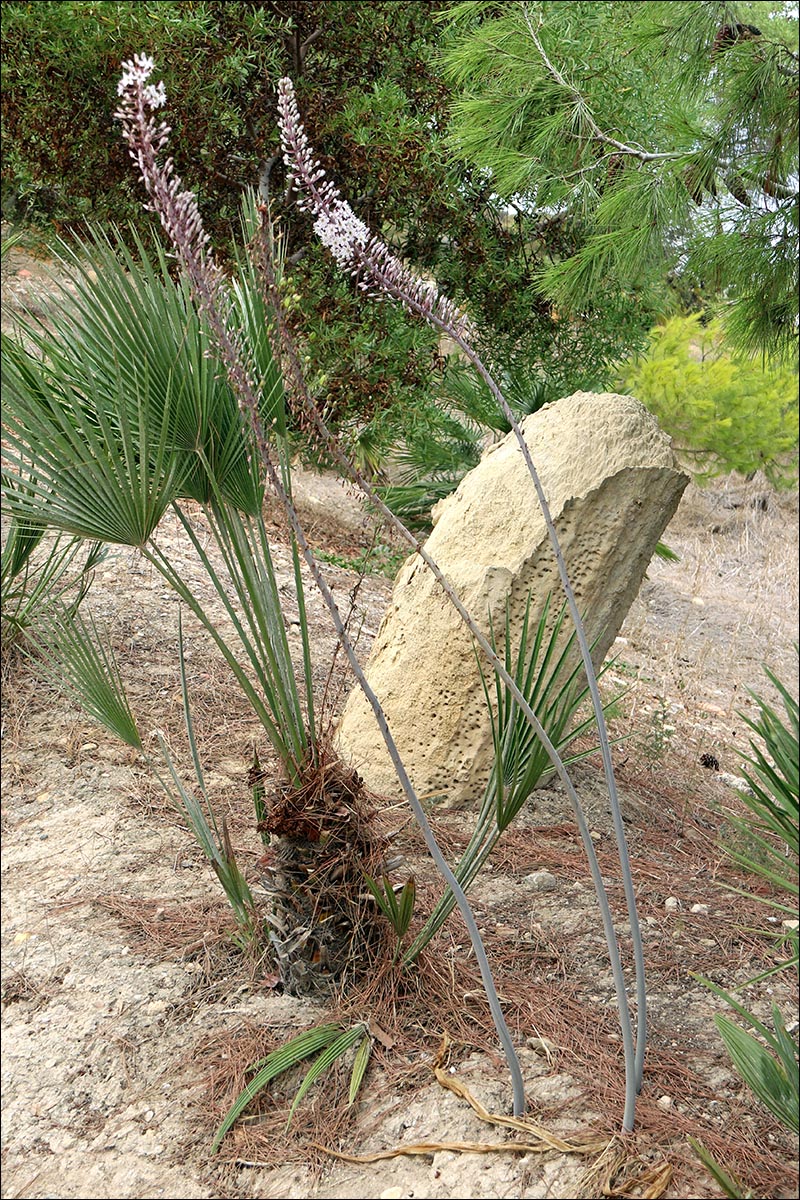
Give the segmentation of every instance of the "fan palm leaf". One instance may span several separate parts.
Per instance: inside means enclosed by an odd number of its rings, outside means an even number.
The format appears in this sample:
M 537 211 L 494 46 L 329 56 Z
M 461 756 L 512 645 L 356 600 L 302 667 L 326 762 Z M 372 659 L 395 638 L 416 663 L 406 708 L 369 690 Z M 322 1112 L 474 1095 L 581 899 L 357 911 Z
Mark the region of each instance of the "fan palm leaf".
M 495 705 L 491 703 L 489 686 L 479 662 L 487 703 L 491 717 L 495 761 L 484 792 L 472 836 L 453 873 L 465 889 L 475 880 L 499 839 L 551 767 L 549 759 L 533 729 L 498 677 L 495 682 Z M 560 753 L 595 723 L 592 716 L 575 722 L 575 715 L 588 694 L 580 662 L 576 662 L 574 633 L 566 642 L 560 636 L 567 609 L 563 606 L 549 629 L 549 598 L 534 629 L 531 625 L 529 596 L 515 652 L 510 634 L 510 617 L 506 614 L 504 663 Z M 404 955 L 404 963 L 413 961 L 447 919 L 456 904 L 451 890 L 447 888 L 421 931 Z M 564 759 L 565 763 L 577 761 L 592 751 L 588 750 Z M 492 644 L 497 647 L 494 630 L 490 631 Z
M 79 380 L 58 361 L 40 362 L 19 343 L 3 335 L 2 380 L 7 447 L 3 450 L 11 470 L 22 475 L 31 462 L 35 471 L 28 477 L 26 489 L 7 494 L 10 510 L 20 520 L 48 525 L 86 539 L 141 547 L 146 544 L 179 489 L 184 465 L 169 454 L 168 431 L 171 393 L 167 396 L 159 419 L 151 407 L 152 392 L 145 372 L 140 375 L 132 398 L 126 391 L 113 361 L 105 366 L 105 378 L 99 379 L 88 363 Z M 109 378 L 128 401 L 112 412 L 109 404 L 99 402 Z

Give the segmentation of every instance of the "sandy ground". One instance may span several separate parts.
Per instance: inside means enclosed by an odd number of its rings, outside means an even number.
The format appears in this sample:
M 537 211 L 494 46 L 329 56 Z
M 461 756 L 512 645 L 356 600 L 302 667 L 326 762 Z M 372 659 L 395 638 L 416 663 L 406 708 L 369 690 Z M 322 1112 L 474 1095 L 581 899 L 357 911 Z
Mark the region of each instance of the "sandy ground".
M 610 975 L 588 874 L 565 800 L 558 787 L 542 788 L 472 892 L 522 1062 L 531 1119 L 560 1137 L 591 1133 L 618 1155 L 608 1190 L 585 1173 L 597 1157 L 550 1151 L 472 1153 L 445 1148 L 453 1142 L 503 1143 L 507 1137 L 436 1080 L 431 1069 L 445 1031 L 453 1038 L 443 1068 L 494 1113 L 509 1112 L 509 1084 L 457 920 L 435 945 L 436 971 L 452 980 L 446 1003 L 379 1013 L 395 1044 L 378 1045 L 358 1103 L 347 1110 L 345 1077 L 316 1090 L 286 1133 L 290 1086 L 279 1083 L 211 1158 L 208 1145 L 250 1062 L 331 1011 L 287 995 L 230 946 L 228 911 L 212 871 L 140 761 L 22 664 L 6 681 L 3 699 L 3 1197 L 550 1197 L 648 1194 L 660 1178 L 668 1198 L 720 1195 L 688 1147 L 687 1135 L 701 1137 L 759 1196 L 796 1197 L 796 1143 L 760 1108 L 732 1070 L 712 1021 L 719 1006 L 692 971 L 731 988 L 774 962 L 776 950 L 762 934 L 768 909 L 724 889 L 725 882 L 748 883 L 729 868 L 719 844 L 747 731 L 738 711 L 754 712 L 747 688 L 770 696 L 762 662 L 797 688 L 797 499 L 729 480 L 705 493 L 690 488 L 664 537 L 681 562 L 654 562 L 622 631 L 610 676 L 630 690 L 618 706 L 616 757 L 648 959 L 651 1038 L 636 1135 L 619 1144 L 622 1064 Z M 87 605 L 110 632 L 143 727 L 164 729 L 182 754 L 176 604 L 162 582 L 132 551 L 114 549 L 99 569 Z M 259 846 L 245 781 L 257 728 L 200 633 L 189 624 L 187 642 L 198 739 L 219 810 L 227 815 L 239 858 L 257 887 Z M 362 553 L 374 536 L 355 499 L 335 480 L 303 476 L 300 506 L 315 544 L 329 555 L 336 594 L 353 607 L 365 657 L 392 587 L 385 574 L 358 575 L 340 564 Z M 575 769 L 627 949 L 624 912 L 597 763 L 591 757 Z M 433 895 L 434 880 L 403 814 L 386 813 L 423 897 Z M 334 640 L 325 611 L 310 591 L 310 613 L 320 691 L 326 688 Z M 790 1022 L 797 1019 L 796 998 L 782 976 L 747 993 L 760 1014 L 776 999 Z M 166 521 L 158 538 L 202 589 L 202 577 L 176 522 Z M 441 839 L 456 850 L 467 837 L 469 814 L 442 813 L 435 820 Z M 356 1156 L 429 1142 L 428 1152 L 367 1162 L 337 1161 L 325 1149 Z M 276 519 L 276 570 L 288 589 L 291 562 Z M 330 711 L 340 707 L 344 677 L 338 666 L 327 689 Z M 703 769 L 700 755 L 713 754 L 721 770 Z

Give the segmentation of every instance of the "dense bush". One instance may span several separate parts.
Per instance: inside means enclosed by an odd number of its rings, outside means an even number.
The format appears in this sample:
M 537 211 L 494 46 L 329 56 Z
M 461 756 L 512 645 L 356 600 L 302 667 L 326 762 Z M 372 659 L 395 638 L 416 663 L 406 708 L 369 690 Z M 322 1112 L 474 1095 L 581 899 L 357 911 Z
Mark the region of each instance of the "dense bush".
M 277 68 L 280 46 L 274 21 L 261 5 L 242 3 L 105 3 L 89 0 L 48 3 L 7 3 L 3 15 L 4 60 L 2 110 L 4 154 L 3 173 L 3 214 L 48 218 L 60 226 L 72 226 L 84 218 L 142 221 L 142 209 L 113 117 L 121 61 L 142 50 L 157 54 L 172 98 L 171 115 L 186 159 L 191 162 L 215 228 L 233 226 L 243 186 L 252 179 L 262 141 L 259 120 L 271 97 L 270 77 Z
M 788 485 L 797 477 L 798 416 L 797 374 L 792 368 L 728 354 L 720 347 L 720 327 L 715 320 L 703 326 L 698 315 L 686 318 L 676 317 L 653 330 L 647 354 L 623 370 L 621 386 L 642 401 L 657 417 L 665 430 L 673 437 L 677 449 L 699 482 L 735 470 L 747 475 L 761 469 L 773 483 Z

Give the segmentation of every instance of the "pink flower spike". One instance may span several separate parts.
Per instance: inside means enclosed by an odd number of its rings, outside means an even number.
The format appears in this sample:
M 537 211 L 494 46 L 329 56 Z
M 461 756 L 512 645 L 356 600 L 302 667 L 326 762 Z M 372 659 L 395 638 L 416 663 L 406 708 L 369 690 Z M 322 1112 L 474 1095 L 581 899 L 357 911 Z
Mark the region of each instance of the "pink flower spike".
M 284 160 L 300 193 L 297 203 L 300 210 L 310 210 L 315 216 L 314 228 L 320 240 L 331 252 L 342 270 L 355 276 L 359 288 L 369 295 L 388 297 L 440 329 L 446 328 L 457 336 L 468 337 L 471 331 L 468 318 L 457 310 L 454 304 L 440 293 L 436 284 L 417 275 L 400 261 L 378 237 L 359 219 L 331 181 L 327 179 L 311 147 L 301 122 L 292 81 L 284 77 L 278 83 L 278 121 Z

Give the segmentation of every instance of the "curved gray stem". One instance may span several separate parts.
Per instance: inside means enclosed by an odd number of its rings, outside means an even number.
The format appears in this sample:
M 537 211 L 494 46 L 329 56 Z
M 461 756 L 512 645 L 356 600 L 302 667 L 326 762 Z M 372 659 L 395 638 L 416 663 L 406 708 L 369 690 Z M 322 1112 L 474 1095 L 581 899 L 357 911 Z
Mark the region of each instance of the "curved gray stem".
M 444 320 L 431 308 L 409 293 L 368 249 L 355 248 L 355 256 L 362 256 L 372 282 L 377 282 L 384 292 L 453 340 L 479 373 L 511 425 L 536 492 L 578 640 L 597 726 L 613 824 L 619 853 L 620 866 L 633 946 L 637 1002 L 637 1037 L 632 1067 L 633 1085 L 636 1095 L 641 1090 L 647 1031 L 647 1001 L 643 946 L 623 819 L 621 813 L 604 713 L 588 641 L 566 567 L 547 499 L 519 423 L 501 390 L 460 328 Z M 623 1035 L 625 1022 L 620 1007 Z M 539 729 L 535 723 L 534 728 L 540 737 Z M 630 1017 L 626 998 L 625 1009 Z
M 335 461 L 366 495 L 370 501 L 420 556 L 470 631 L 494 670 L 509 690 L 541 742 L 569 797 L 589 865 L 600 909 L 611 964 L 625 1056 L 626 1096 L 623 1123 L 624 1132 L 632 1132 L 635 1115 L 635 1098 L 641 1086 L 641 1069 L 636 1066 L 640 1046 L 642 1062 L 645 1045 L 641 1015 L 639 1044 L 635 1046 L 624 976 L 614 924 L 594 845 L 577 792 L 557 750 L 515 681 L 435 561 L 416 537 L 386 505 L 341 449 L 307 392 L 304 377 L 292 343 L 284 336 L 280 349 L 287 351 L 298 398 Z M 270 292 L 269 300 L 284 335 L 279 294 L 267 246 L 260 244 L 259 268 Z M 545 499 L 544 510 L 553 530 L 560 570 L 566 570 Z M 509 408 L 493 379 L 492 384 L 504 407 Z M 644 980 L 643 957 L 641 969 L 637 969 L 637 984 Z M 429 321 L 431 315 L 420 308 L 418 315 Z M 606 732 L 600 702 L 601 729 Z M 640 1013 L 644 1012 L 644 1002 L 639 996 Z M 452 330 L 444 325 L 442 329 L 452 336 Z M 638 919 L 630 925 L 638 930 Z M 581 622 L 575 627 L 583 633 Z M 268 235 L 262 227 L 262 239 Z M 589 678 L 595 679 L 593 667 Z
M 256 410 L 249 409 L 248 413 L 270 482 L 286 512 L 299 548 L 330 613 L 337 635 L 359 684 L 372 709 L 398 778 L 436 866 L 452 891 L 464 919 L 479 968 L 497 1033 L 505 1054 L 512 1080 L 514 1116 L 521 1116 L 525 1110 L 525 1093 L 521 1069 L 504 1016 L 478 926 L 466 896 L 440 849 L 423 808 L 412 786 L 377 696 L 367 681 L 333 596 L 308 544 L 295 509 L 271 461 Z
M 643 958 L 633 887 L 603 714 L 588 645 L 564 563 L 556 532 L 534 464 L 515 418 L 498 387 L 471 346 L 471 327 L 467 315 L 439 290 L 435 282 L 415 274 L 355 214 L 316 159 L 301 121 L 292 81 L 286 77 L 278 83 L 279 126 L 286 164 L 298 174 L 303 194 L 300 207 L 311 209 L 315 216 L 315 231 L 343 269 L 351 275 L 362 293 L 390 298 L 440 331 L 447 333 L 477 368 L 510 421 L 519 442 L 540 503 L 578 637 L 598 727 L 635 948 L 636 982 L 639 999 L 639 1044 L 631 1058 L 626 1045 L 626 1112 L 630 1112 L 639 1086 L 645 1046 L 646 1021 Z M 623 1029 L 631 1020 L 625 987 L 618 998 Z
M 636 1092 L 641 1091 L 647 1032 L 647 1000 L 643 944 L 625 832 L 616 784 L 610 745 L 597 679 L 584 626 L 571 585 L 549 506 L 527 444 L 517 419 L 498 386 L 471 346 L 455 332 L 455 340 L 479 372 L 509 420 L 537 494 L 577 637 L 583 661 L 597 726 L 613 824 L 618 848 L 621 873 L 633 945 L 637 1000 L 637 1032 L 635 1062 Z

